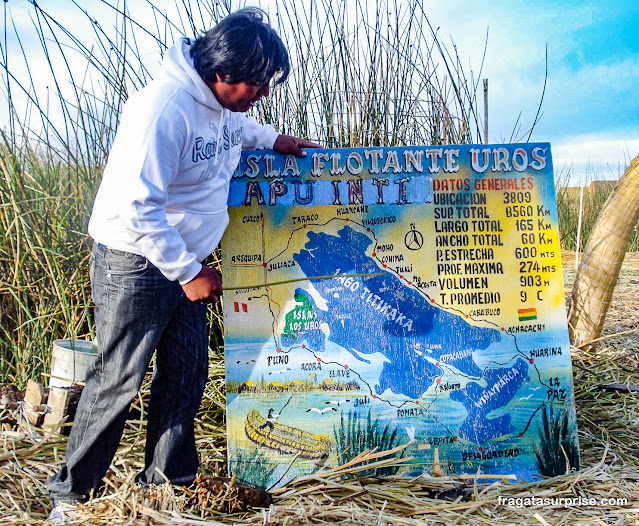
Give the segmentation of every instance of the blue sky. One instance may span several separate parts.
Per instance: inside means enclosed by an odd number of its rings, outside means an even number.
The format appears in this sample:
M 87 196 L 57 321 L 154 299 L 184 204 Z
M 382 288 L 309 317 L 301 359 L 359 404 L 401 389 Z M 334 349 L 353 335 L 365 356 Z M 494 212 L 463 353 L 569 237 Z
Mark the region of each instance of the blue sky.
M 514 129 L 516 137 L 524 137 L 534 119 L 543 89 L 547 50 L 548 62 L 548 79 L 540 117 L 531 137 L 532 141 L 549 141 L 552 146 L 556 175 L 570 173 L 572 180 L 587 183 L 594 178 L 617 178 L 629 161 L 639 153 L 639 4 L 636 0 L 549 1 L 498 0 L 421 0 L 431 23 L 438 31 L 439 39 L 451 49 L 454 43 L 462 62 L 478 74 L 487 35 L 487 51 L 481 76 L 489 81 L 489 142 L 509 141 Z M 87 23 L 70 0 L 40 0 L 39 5 L 80 32 Z M 26 0 L 9 0 L 7 4 L 16 22 L 26 27 L 31 23 L 25 13 L 34 10 Z M 105 22 L 114 19 L 99 0 L 79 0 L 79 4 L 98 17 L 103 13 Z M 174 0 L 156 0 L 158 6 L 173 6 Z M 127 2 L 129 9 L 139 8 L 145 1 Z M 268 6 L 274 0 L 262 0 L 262 6 Z M 397 0 L 404 8 L 410 0 Z M 73 17 L 77 17 L 78 25 L 73 25 Z
M 520 110 L 523 131 L 533 121 L 544 80 L 546 49 L 548 54 L 548 77 L 541 118 L 530 140 L 548 141 L 552 144 L 556 173 L 570 168 L 575 179 L 616 178 L 629 160 L 639 154 L 639 18 L 639 2 L 624 0 L 595 0 L 587 2 L 488 0 L 472 3 L 453 0 L 444 7 L 435 7 L 431 19 L 456 42 L 460 56 L 468 55 L 477 64 L 477 56 L 488 30 L 488 43 L 485 67 L 482 76 L 489 79 L 489 140 L 508 139 Z M 457 23 L 450 24 L 456 12 L 459 16 Z

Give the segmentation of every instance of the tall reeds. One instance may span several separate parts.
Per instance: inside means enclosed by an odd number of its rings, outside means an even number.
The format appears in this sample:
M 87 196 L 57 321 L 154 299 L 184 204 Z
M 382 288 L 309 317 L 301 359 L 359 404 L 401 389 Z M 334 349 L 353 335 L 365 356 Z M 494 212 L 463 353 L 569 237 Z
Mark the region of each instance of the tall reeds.
M 275 17 L 279 32 L 287 42 L 294 68 L 289 83 L 258 107 L 259 115 L 285 132 L 311 138 L 328 147 L 388 146 L 414 144 L 447 144 L 481 142 L 481 124 L 478 119 L 477 94 L 479 77 L 465 71 L 456 52 L 450 54 L 429 22 L 424 0 L 387 0 L 343 2 L 332 0 L 312 0 L 305 2 L 278 0 Z
M 0 146 L 0 227 L 3 236 L 0 245 L 0 272 L 2 276 L 0 324 L 0 370 L 3 380 L 21 384 L 44 370 L 53 339 L 64 337 L 83 337 L 90 333 L 90 321 L 89 294 L 87 289 L 88 273 L 88 257 L 86 229 L 87 207 L 91 201 L 91 187 L 85 183 L 79 183 L 81 169 L 64 164 L 58 160 L 46 159 L 34 149 L 27 154 L 17 152 L 5 135 Z
M 167 47 L 181 35 L 193 37 L 212 26 L 223 16 L 245 4 L 231 0 L 176 0 L 170 15 L 148 2 L 146 15 L 130 14 L 129 3 L 112 4 L 110 12 L 102 3 L 99 16 L 75 2 L 72 7 L 84 24 L 31 3 L 32 27 L 13 23 L 10 10 L 5 8 L 4 39 L 0 40 L 0 71 L 8 110 L 1 145 L 0 273 L 0 381 L 23 383 L 47 370 L 52 339 L 90 336 L 92 329 L 87 266 L 89 242 L 85 230 L 94 194 L 116 130 L 122 105 L 131 93 L 148 83 Z M 481 74 L 463 68 L 454 43 L 447 47 L 430 24 L 425 0 L 354 0 L 278 0 L 268 8 L 271 21 L 288 45 L 293 69 L 289 81 L 253 110 L 260 121 L 273 123 L 281 132 L 307 137 L 329 147 L 482 142 L 477 92 Z M 212 311 L 212 341 L 221 343 L 222 327 L 219 307 Z M 77 36 L 79 27 L 90 28 L 94 38 L 91 43 Z
M 561 408 L 553 409 L 553 406 L 544 404 L 542 414 L 542 427 L 538 428 L 538 441 L 535 447 L 535 454 L 538 470 L 541 475 L 551 477 L 563 475 L 579 469 L 579 451 L 576 438 L 574 425 L 569 425 L 570 415 L 569 409 Z
M 595 179 L 586 186 L 568 186 L 567 181 L 560 179 L 556 187 L 556 194 L 559 222 L 559 230 L 561 247 L 566 250 L 583 252 L 594 226 L 605 203 L 615 185 L 616 180 Z M 639 230 L 635 229 L 630 240 L 628 250 L 634 252 L 639 250 Z
M 262 451 L 256 447 L 251 450 L 237 450 L 236 458 L 232 463 L 231 472 L 236 476 L 238 481 L 262 489 L 266 488 L 273 474 L 277 468 L 277 463 L 271 459 Z
M 341 462 L 347 463 L 366 452 L 373 452 L 390 451 L 399 445 L 398 428 L 382 424 L 379 417 L 373 419 L 370 408 L 365 419 L 358 416 L 355 411 L 341 412 L 339 426 L 333 425 L 333 433 L 335 444 L 335 450 Z M 397 464 L 363 471 L 363 475 L 373 475 L 379 477 L 393 475 L 398 472 L 401 465 Z M 403 459 L 405 452 L 405 448 L 393 455 L 397 459 Z

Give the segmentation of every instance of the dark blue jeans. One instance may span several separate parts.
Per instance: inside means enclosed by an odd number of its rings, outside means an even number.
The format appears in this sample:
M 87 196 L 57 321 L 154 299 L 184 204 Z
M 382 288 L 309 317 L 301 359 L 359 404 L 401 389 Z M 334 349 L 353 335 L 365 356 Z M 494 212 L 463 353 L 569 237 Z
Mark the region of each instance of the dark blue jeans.
M 188 484 L 194 480 L 199 462 L 195 442 L 193 421 L 200 404 L 207 377 L 208 367 L 206 305 L 191 302 L 183 292 L 180 283 L 168 281 L 146 258 L 94 244 L 91 259 L 91 279 L 99 353 L 96 362 L 89 370 L 69 438 L 66 451 L 66 465 L 46 483 L 53 502 L 86 501 L 91 490 L 98 489 L 120 442 L 130 405 L 137 394 L 154 353 L 156 357 L 148 414 L 145 467 L 136 479 L 142 483 L 165 483 L 164 474 L 173 484 Z

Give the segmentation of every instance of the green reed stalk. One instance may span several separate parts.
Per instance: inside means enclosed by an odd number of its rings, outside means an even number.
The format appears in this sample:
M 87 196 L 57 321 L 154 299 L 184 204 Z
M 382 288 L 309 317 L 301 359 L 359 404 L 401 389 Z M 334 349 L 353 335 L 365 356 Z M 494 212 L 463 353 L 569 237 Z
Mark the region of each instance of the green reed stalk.
M 583 252 L 598 217 L 616 182 L 613 178 L 604 179 L 603 174 L 589 174 L 591 181 L 587 184 L 583 184 L 583 198 L 581 186 L 570 186 L 568 179 L 568 174 L 560 174 L 555 187 L 559 221 L 560 242 L 563 249 L 573 251 L 577 249 L 577 239 L 580 209 L 581 205 L 582 223 L 578 251 Z M 639 250 L 639 230 L 635 229 L 629 244 L 628 251 L 633 252 Z

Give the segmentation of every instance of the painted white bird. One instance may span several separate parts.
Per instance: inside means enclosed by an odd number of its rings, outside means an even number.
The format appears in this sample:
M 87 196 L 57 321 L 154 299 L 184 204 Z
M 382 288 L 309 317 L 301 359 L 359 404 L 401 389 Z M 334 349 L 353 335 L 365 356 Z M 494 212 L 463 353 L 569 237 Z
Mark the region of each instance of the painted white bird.
M 269 375 L 274 374 L 280 374 L 286 371 L 290 371 L 292 369 L 290 368 L 285 368 L 285 369 L 274 371 L 269 372 Z
M 406 432 L 409 439 L 409 443 L 415 442 L 415 430 L 414 426 L 409 426 L 411 427 L 406 427 L 404 428 Z
M 519 398 L 519 400 L 528 400 L 534 395 L 532 394 L 528 395 L 530 396 L 524 397 Z
M 331 410 L 335 411 L 338 410 L 334 407 L 328 407 L 321 410 L 317 408 L 310 408 L 305 412 L 308 412 L 313 411 L 319 413 L 317 414 L 322 414 L 326 412 Z

